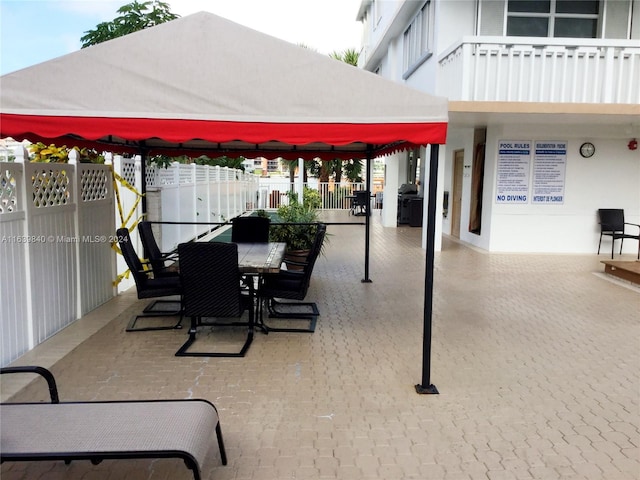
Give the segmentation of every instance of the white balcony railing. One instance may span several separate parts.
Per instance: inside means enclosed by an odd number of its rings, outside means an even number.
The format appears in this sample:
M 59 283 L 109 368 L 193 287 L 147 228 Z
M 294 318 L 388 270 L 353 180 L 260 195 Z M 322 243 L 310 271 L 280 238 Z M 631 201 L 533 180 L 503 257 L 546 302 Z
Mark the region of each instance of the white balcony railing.
M 636 42 L 623 40 L 567 39 L 516 37 L 463 37 L 461 41 L 445 51 L 439 57 L 438 94 L 453 100 L 472 101 L 504 101 L 574 103 L 612 103 L 627 104 L 640 103 L 640 48 Z

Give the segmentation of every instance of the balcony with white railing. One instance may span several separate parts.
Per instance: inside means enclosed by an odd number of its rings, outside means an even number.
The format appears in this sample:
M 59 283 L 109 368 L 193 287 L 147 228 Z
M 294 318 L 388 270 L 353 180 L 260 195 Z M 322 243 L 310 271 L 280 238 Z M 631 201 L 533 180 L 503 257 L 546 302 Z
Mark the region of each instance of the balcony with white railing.
M 454 101 L 479 101 L 632 104 L 640 103 L 640 46 L 634 40 L 606 40 L 520 37 L 466 37 L 439 55 L 438 94 Z

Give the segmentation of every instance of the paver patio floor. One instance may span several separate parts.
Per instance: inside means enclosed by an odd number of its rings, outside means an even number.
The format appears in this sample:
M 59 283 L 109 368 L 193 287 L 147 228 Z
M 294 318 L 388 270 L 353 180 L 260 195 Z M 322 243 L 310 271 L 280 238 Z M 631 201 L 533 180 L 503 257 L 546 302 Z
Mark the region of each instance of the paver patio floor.
M 218 407 L 230 464 L 221 466 L 214 437 L 203 472 L 205 479 L 388 479 L 567 479 L 640 480 L 640 289 L 605 279 L 599 256 L 589 255 L 486 254 L 445 238 L 442 251 L 436 254 L 431 378 L 440 395 L 417 395 L 413 386 L 421 381 L 425 251 L 420 248 L 421 228 L 382 228 L 376 212 L 372 217 L 370 283 L 363 283 L 364 228 L 360 226 L 330 226 L 326 255 L 318 260 L 308 298 L 318 302 L 321 313 L 315 334 L 285 333 L 257 334 L 245 359 L 179 358 L 173 355 L 186 338 L 186 330 L 124 333 L 130 316 L 145 306 L 129 291 L 18 360 L 16 364 L 45 363 L 57 377 L 62 401 L 205 397 Z M 191 473 L 177 460 L 105 461 L 95 467 L 88 462 L 4 463 L 1 468 L 1 479 L 191 479 Z M 16 393 L 12 400 L 45 400 L 47 390 L 37 381 Z M 331 221 L 351 221 L 344 212 L 332 215 Z M 80 342 L 73 333 L 79 330 L 89 337 Z M 4 397 L 10 384 L 5 380 Z

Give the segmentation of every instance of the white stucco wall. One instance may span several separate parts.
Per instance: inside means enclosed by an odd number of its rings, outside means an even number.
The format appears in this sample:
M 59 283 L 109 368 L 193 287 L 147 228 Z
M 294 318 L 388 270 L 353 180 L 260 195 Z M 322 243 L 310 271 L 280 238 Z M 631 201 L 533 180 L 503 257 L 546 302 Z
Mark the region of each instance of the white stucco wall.
M 494 119 L 488 124 L 478 121 L 477 126 L 487 128 L 487 142 L 481 235 L 468 232 L 473 158 L 473 127 L 450 127 L 446 146 L 442 146 L 438 188 L 440 229 L 445 235 L 451 232 L 451 197 L 449 203 L 449 217 L 443 218 L 441 205 L 444 191 L 452 192 L 452 168 L 454 151 L 464 149 L 463 193 L 460 223 L 460 240 L 487 251 L 504 252 L 595 253 L 598 245 L 599 229 L 596 213 L 598 208 L 624 208 L 628 222 L 640 223 L 640 150 L 631 151 L 627 147 L 629 140 L 640 137 L 640 128 L 637 122 L 626 126 L 606 126 L 595 117 L 593 124 L 582 118 L 580 127 L 565 125 L 560 117 L 550 114 L 535 124 L 506 121 L 502 124 Z M 401 79 L 404 73 L 402 39 L 404 30 L 423 2 L 404 3 L 405 9 L 397 9 L 404 2 L 395 1 L 382 3 L 382 20 L 374 37 L 393 30 L 395 37 L 383 47 L 384 53 L 380 56 L 381 76 L 429 93 L 438 93 L 440 82 L 446 82 L 437 69 L 438 55 L 465 35 L 485 34 L 500 35 L 502 30 L 495 22 L 495 13 L 502 10 L 502 1 L 483 1 L 485 31 L 475 32 L 476 0 L 431 0 L 437 20 L 434 26 L 434 54 L 406 79 Z M 500 139 L 543 140 L 568 141 L 566 169 L 565 200 L 561 205 L 495 204 L 497 153 L 497 144 Z M 395 201 L 389 201 L 405 177 L 399 162 L 387 161 L 387 181 L 383 225 L 395 225 L 396 214 Z M 586 140 L 596 145 L 596 155 L 586 160 L 579 155 L 578 148 Z M 619 29 L 629 25 L 620 14 L 624 8 L 617 3 L 609 18 L 619 17 Z M 640 8 L 633 8 L 632 38 L 638 38 L 635 19 L 640 15 Z M 637 242 L 627 241 L 623 252 L 631 254 L 637 253 Z M 603 252 L 610 252 L 610 239 L 604 239 Z M 389 30 L 389 23 L 395 19 L 395 29 Z M 640 5 L 640 0 L 634 0 L 634 5 Z
M 597 252 L 599 233 L 597 208 L 624 208 L 627 222 L 640 223 L 640 150 L 630 151 L 627 146 L 629 139 L 621 132 L 607 131 L 607 127 L 564 127 L 556 125 L 501 125 L 487 128 L 487 147 L 481 236 L 468 232 L 471 175 L 464 175 L 460 239 L 485 250 L 496 252 L 587 253 Z M 496 190 L 497 142 L 506 139 L 537 140 L 564 140 L 568 142 L 565 191 L 565 201 L 562 205 L 500 204 L 495 201 Z M 472 166 L 473 129 L 458 129 L 450 132 L 448 140 L 444 183 L 446 189 L 451 189 L 453 150 L 465 148 L 465 166 Z M 587 140 L 596 145 L 596 154 L 587 160 L 579 155 L 579 146 Z M 626 240 L 623 253 L 634 254 L 638 247 L 637 242 Z M 451 217 L 443 221 L 443 231 L 449 234 Z M 603 252 L 610 251 L 610 239 L 603 239 Z

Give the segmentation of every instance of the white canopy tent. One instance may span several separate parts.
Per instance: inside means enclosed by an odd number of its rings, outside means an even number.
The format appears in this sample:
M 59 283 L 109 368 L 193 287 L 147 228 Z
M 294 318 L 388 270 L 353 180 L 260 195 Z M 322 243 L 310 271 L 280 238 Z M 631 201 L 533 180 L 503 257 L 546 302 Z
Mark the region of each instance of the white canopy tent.
M 437 145 L 445 143 L 447 127 L 447 100 L 419 92 L 302 47 L 285 42 L 208 13 L 201 12 L 94 46 L 0 77 L 0 137 L 88 147 L 104 150 L 149 154 L 265 157 L 295 159 L 371 158 L 404 149 L 432 144 L 431 170 L 437 166 Z M 425 337 L 430 336 L 436 177 L 433 173 L 430 187 L 427 256 L 427 276 L 425 289 Z M 367 215 L 365 276 L 368 281 L 369 219 Z M 430 384 L 423 374 L 423 386 L 428 390 Z
M 102 148 L 120 146 L 136 151 L 142 142 L 151 153 L 192 150 L 201 152 L 216 150 L 233 154 L 313 158 L 364 157 L 368 144 L 377 155 L 401 148 L 444 143 L 447 123 L 447 99 L 429 96 L 312 51 L 263 34 L 209 13 L 202 12 L 94 46 L 0 77 L 1 134 L 18 139 L 24 137 L 50 141 L 78 140 Z

